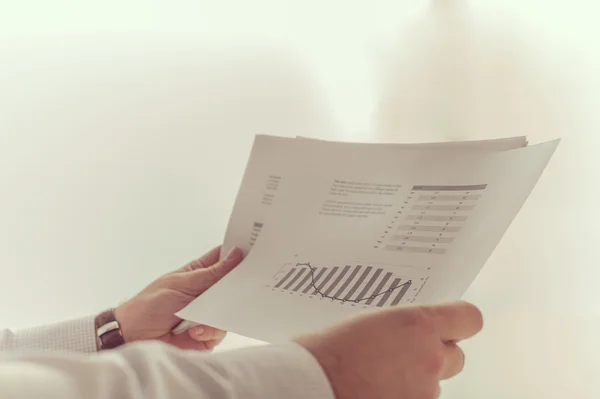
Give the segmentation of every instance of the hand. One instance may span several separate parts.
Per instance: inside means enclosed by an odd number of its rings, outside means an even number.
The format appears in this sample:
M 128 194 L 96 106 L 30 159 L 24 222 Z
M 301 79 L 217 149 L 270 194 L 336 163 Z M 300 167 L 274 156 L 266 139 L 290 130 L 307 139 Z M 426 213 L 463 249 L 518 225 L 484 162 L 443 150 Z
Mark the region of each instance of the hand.
M 178 335 L 174 335 L 170 331 L 182 320 L 173 314 L 180 310 L 218 281 L 241 262 L 243 256 L 239 249 L 233 249 L 223 260 L 219 260 L 220 247 L 217 247 L 198 259 L 156 280 L 130 300 L 115 309 L 115 317 L 119 323 L 126 343 L 143 340 L 160 340 L 183 349 L 211 350 L 224 339 L 226 332 L 209 326 L 197 325 Z
M 311 352 L 321 365 L 329 379 L 337 399 L 377 398 L 382 399 L 436 399 L 439 395 L 439 381 L 454 376 L 463 370 L 464 354 L 457 345 L 458 341 L 473 336 L 482 329 L 482 314 L 472 305 L 463 302 L 433 306 L 417 306 L 393 308 L 360 315 L 317 334 L 299 338 L 297 342 Z

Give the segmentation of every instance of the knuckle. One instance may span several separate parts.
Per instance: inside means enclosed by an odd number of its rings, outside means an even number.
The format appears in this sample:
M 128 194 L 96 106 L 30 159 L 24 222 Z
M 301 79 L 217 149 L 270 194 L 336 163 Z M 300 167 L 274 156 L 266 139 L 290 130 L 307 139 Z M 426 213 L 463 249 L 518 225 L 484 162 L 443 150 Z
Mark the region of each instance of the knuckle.
M 204 259 L 197 259 L 188 263 L 185 267 L 190 270 L 194 270 L 202 268 L 206 268 L 207 266 L 203 260 Z
M 218 280 L 221 276 L 221 269 L 218 263 L 217 265 L 204 269 L 206 272 L 207 278 L 211 280 Z

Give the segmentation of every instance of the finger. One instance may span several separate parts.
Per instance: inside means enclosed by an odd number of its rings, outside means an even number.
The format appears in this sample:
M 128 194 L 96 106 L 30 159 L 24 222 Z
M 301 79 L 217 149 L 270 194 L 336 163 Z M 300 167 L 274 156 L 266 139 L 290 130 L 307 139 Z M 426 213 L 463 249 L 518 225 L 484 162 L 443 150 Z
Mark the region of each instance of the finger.
M 226 331 L 209 326 L 203 325 L 200 325 L 192 327 L 188 330 L 188 333 L 193 340 L 200 341 L 220 340 L 224 339 L 227 333 Z
M 482 329 L 483 325 L 483 316 L 477 307 L 469 303 L 460 301 L 462 302 L 457 302 L 437 305 L 428 307 L 432 314 L 441 337 L 442 341 L 456 341 L 472 337 Z
M 455 376 L 461 372 L 464 368 L 465 356 L 463 351 L 458 345 L 454 344 L 445 344 L 444 347 L 444 357 L 445 361 L 441 371 L 440 372 L 440 379 L 447 379 Z
M 180 334 L 178 335 L 169 335 L 163 338 L 162 340 L 167 343 L 181 349 L 187 350 L 206 351 L 212 350 L 216 346 L 213 342 L 209 341 L 197 341 L 193 339 L 187 334 Z
M 211 266 L 181 274 L 177 279 L 178 281 L 175 288 L 191 296 L 196 297 L 204 292 L 222 278 L 240 263 L 243 257 L 242 251 L 234 247 L 224 259 Z
M 207 270 L 212 272 L 219 279 L 224 276 L 228 273 L 242 261 L 243 257 L 242 251 L 238 248 L 234 247 L 229 252 L 222 261 L 216 263 L 206 269 Z
M 191 271 L 204 268 L 209 267 L 213 265 L 219 261 L 221 246 L 217 246 L 204 255 L 200 258 L 190 262 L 181 269 L 181 271 Z

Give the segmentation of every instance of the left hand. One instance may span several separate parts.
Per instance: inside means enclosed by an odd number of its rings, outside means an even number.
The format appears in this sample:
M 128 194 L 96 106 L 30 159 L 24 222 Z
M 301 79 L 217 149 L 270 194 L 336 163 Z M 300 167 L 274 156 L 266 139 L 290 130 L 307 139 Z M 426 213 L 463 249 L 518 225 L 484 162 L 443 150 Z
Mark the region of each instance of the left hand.
M 197 325 L 178 335 L 174 335 L 171 331 L 181 320 L 175 314 L 214 284 L 240 263 L 243 257 L 242 252 L 238 249 L 233 249 L 223 260 L 218 259 L 221 247 L 217 247 L 198 259 L 156 280 L 130 300 L 116 308 L 114 314 L 121 327 L 122 334 L 126 343 L 143 340 L 159 340 L 183 349 L 211 350 L 215 347 L 224 339 L 226 332 L 206 325 Z

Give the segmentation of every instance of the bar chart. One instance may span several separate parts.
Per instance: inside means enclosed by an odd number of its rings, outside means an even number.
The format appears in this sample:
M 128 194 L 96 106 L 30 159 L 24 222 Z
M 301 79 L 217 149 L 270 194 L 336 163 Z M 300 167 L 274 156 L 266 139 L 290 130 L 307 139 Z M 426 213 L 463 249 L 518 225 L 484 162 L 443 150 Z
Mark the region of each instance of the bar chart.
M 319 298 L 337 302 L 359 304 L 367 306 L 382 307 L 396 306 L 400 304 L 413 302 L 427 279 L 423 277 L 400 276 L 394 272 L 393 267 L 344 263 L 328 265 L 308 262 L 285 265 L 275 276 L 272 284 L 268 286 L 276 291 L 285 292 L 311 298 Z

